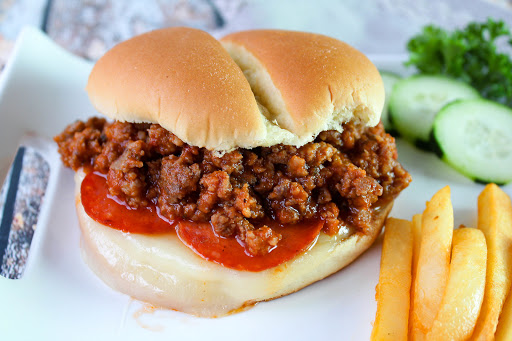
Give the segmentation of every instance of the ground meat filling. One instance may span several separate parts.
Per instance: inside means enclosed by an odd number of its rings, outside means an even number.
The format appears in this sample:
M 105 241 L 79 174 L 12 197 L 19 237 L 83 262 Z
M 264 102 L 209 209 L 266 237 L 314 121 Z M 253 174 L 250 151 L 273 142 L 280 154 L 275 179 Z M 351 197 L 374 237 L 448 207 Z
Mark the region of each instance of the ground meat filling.
M 158 205 L 163 215 L 170 219 L 185 219 L 204 222 L 209 221 L 219 236 L 237 237 L 245 243 L 249 252 L 254 255 L 266 253 L 278 244 L 281 236 L 268 226 L 271 219 L 283 224 L 295 224 L 307 219 L 322 218 L 325 222 L 324 231 L 333 236 L 343 226 L 350 225 L 363 232 L 368 228 L 372 218 L 371 207 L 380 199 L 391 199 L 409 184 L 411 178 L 398 162 L 394 139 L 385 132 L 381 124 L 371 128 L 349 123 L 343 125 L 343 132 L 331 131 L 320 132 L 316 140 L 301 147 L 282 145 L 249 149 L 238 149 L 221 156 L 208 150 L 188 145 L 157 124 L 110 123 L 100 118 L 92 118 L 85 122 L 78 121 L 70 125 L 59 135 L 55 137 L 64 164 L 75 170 L 84 167 L 107 174 L 107 183 L 110 194 L 117 196 L 133 208 L 154 203 Z

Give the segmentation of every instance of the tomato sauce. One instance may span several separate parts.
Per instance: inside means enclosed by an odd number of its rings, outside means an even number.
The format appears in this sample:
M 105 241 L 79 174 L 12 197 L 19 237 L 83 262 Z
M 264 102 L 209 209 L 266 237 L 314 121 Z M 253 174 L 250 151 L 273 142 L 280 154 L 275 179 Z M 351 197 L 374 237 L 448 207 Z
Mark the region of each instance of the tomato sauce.
M 105 175 L 97 172 L 89 172 L 84 179 L 81 186 L 81 200 L 86 213 L 97 222 L 128 233 L 153 234 L 176 233 L 180 240 L 202 258 L 233 269 L 257 272 L 274 267 L 291 259 L 308 249 L 315 241 L 323 226 L 323 220 L 312 220 L 292 225 L 283 225 L 272 221 L 265 224 L 283 236 L 278 245 L 267 254 L 254 256 L 247 252 L 244 243 L 235 238 L 225 238 L 217 235 L 209 222 L 199 223 L 182 220 L 170 221 L 160 216 L 157 208 L 154 204 L 136 209 L 131 208 L 115 197 L 111 196 L 108 192 Z

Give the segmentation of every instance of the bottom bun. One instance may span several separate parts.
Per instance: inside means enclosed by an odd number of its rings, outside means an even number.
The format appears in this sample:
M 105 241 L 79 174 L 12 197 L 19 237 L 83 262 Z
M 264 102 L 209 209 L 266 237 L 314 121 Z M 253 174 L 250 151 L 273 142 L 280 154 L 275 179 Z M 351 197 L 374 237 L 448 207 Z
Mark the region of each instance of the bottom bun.
M 345 239 L 341 235 L 330 237 L 321 232 L 314 246 L 299 256 L 276 267 L 259 272 L 238 271 L 204 260 L 181 242 L 175 234 L 161 235 L 147 235 L 126 233 L 103 225 L 95 221 L 86 214 L 81 202 L 80 186 L 85 174 L 80 170 L 76 175 L 76 205 L 82 234 L 81 245 L 83 258 L 94 273 L 108 285 L 116 290 L 158 307 L 168 308 L 203 317 L 214 317 L 221 316 L 261 301 L 269 300 L 289 294 L 326 277 L 340 270 L 369 248 L 379 234 L 385 219 L 391 208 L 391 202 L 374 213 L 374 221 L 370 230 L 366 234 L 356 233 Z

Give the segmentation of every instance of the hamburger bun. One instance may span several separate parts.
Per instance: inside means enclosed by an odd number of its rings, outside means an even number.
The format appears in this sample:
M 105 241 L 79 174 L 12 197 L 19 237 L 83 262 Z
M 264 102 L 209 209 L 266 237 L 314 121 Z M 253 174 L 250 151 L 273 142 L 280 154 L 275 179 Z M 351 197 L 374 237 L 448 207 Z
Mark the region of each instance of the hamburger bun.
M 192 28 L 166 28 L 141 35 L 115 46 L 97 62 L 90 75 L 87 88 L 90 99 L 99 112 L 118 121 L 157 123 L 190 145 L 224 153 L 239 148 L 252 148 L 280 144 L 300 146 L 313 141 L 320 132 L 327 130 L 341 130 L 344 123 L 352 121 L 371 126 L 378 124 L 384 100 L 384 88 L 378 70 L 362 53 L 335 39 L 316 34 L 274 30 L 247 31 L 228 35 L 219 42 L 207 33 Z M 86 214 L 81 202 L 80 187 L 85 175 L 81 170 L 76 173 L 76 206 L 81 228 L 83 257 L 91 269 L 106 283 L 114 289 L 154 305 L 206 317 L 221 316 L 243 307 L 292 293 L 340 270 L 369 248 L 379 234 L 392 205 L 392 201 L 381 207 L 374 207 L 371 226 L 363 232 L 354 232 L 356 228 L 340 229 L 339 234 L 331 237 L 321 232 L 314 246 L 290 261 L 260 272 L 238 271 L 204 260 L 181 242 L 175 234 L 163 235 L 129 234 L 100 224 Z
M 341 229 L 338 235 L 331 237 L 321 232 L 314 246 L 299 256 L 276 267 L 258 272 L 241 271 L 228 268 L 203 259 L 182 243 L 175 234 L 155 235 L 129 234 L 98 223 L 86 214 L 81 202 L 80 185 L 85 176 L 84 172 L 80 170 L 75 174 L 76 192 L 76 207 L 82 235 L 81 242 L 82 257 L 93 272 L 109 286 L 136 299 L 149 303 L 155 306 L 172 309 L 202 317 L 218 317 L 259 302 L 274 299 L 297 291 L 336 272 L 350 263 L 371 246 L 377 237 L 392 206 L 391 202 L 374 211 L 372 227 L 365 233 L 354 233 L 347 237 L 347 230 Z
M 141 35 L 119 44 L 106 53 L 94 66 L 86 88 L 91 101 L 98 111 L 113 119 L 121 121 L 158 123 L 188 144 L 222 152 L 240 148 L 250 148 L 280 144 L 299 146 L 312 141 L 322 130 L 340 130 L 343 123 L 355 120 L 371 126 L 378 124 L 384 101 L 384 88 L 378 70 L 361 52 L 338 40 L 318 34 L 275 30 L 260 30 L 240 32 L 226 36 L 220 42 L 205 32 L 189 28 L 166 28 Z

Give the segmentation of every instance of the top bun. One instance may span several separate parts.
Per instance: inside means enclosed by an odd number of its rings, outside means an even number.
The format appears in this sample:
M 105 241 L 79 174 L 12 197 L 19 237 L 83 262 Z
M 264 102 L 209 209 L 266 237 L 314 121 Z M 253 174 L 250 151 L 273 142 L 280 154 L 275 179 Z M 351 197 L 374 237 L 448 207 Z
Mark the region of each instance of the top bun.
M 106 116 L 120 121 L 157 123 L 191 145 L 224 152 L 239 148 L 250 148 L 275 145 L 280 143 L 299 146 L 311 141 L 322 131 L 332 129 L 341 131 L 343 122 L 356 121 L 372 126 L 378 123 L 384 100 L 384 89 L 378 70 L 363 54 L 343 42 L 318 34 L 276 30 L 258 30 L 235 33 L 221 39 L 222 44 L 204 31 L 188 28 L 166 28 L 141 35 L 119 44 L 105 54 L 95 65 L 90 75 L 87 90 L 93 105 Z

